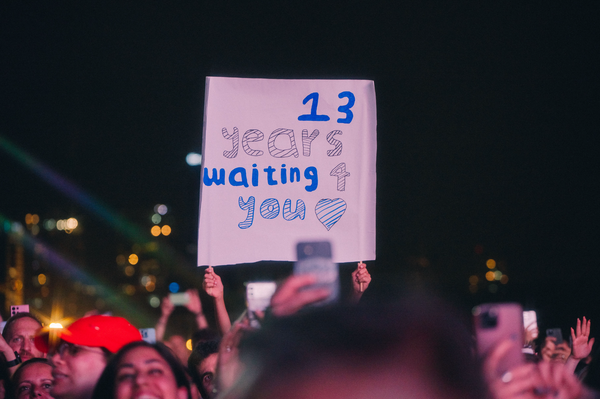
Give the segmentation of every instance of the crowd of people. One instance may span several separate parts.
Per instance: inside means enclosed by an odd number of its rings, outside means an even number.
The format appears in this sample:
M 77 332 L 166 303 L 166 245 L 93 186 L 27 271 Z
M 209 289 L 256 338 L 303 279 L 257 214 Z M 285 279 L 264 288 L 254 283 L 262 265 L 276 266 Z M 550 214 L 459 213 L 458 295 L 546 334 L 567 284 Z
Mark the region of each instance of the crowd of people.
M 144 342 L 139 330 L 122 317 L 93 314 L 79 319 L 62 329 L 48 329 L 32 313 L 18 313 L 7 320 L 0 341 L 0 398 L 111 399 L 159 399 L 352 398 L 528 399 L 533 398 L 583 399 L 600 398 L 594 388 L 600 373 L 590 321 L 585 318 L 574 323 L 569 340 L 557 341 L 556 337 L 537 337 L 537 331 L 524 330 L 522 343 L 506 337 L 497 341 L 484 357 L 477 355 L 476 331 L 443 302 L 429 296 L 410 295 L 393 301 L 372 303 L 360 299 L 372 280 L 365 264 L 360 263 L 352 275 L 351 297 L 342 303 L 318 306 L 330 294 L 326 288 L 314 288 L 315 275 L 292 275 L 280 284 L 265 311 L 247 311 L 232 323 L 225 305 L 223 282 L 212 267 L 206 269 L 202 290 L 212 298 L 215 314 L 215 329 L 210 328 L 197 290 L 188 290 L 186 307 L 195 317 L 198 329 L 192 337 L 192 351 L 186 349 L 184 336 L 173 336 L 165 340 L 166 326 L 175 306 L 167 297 L 162 300 L 160 317 L 155 328 L 156 342 Z M 516 346 L 523 354 L 506 370 L 499 367 Z

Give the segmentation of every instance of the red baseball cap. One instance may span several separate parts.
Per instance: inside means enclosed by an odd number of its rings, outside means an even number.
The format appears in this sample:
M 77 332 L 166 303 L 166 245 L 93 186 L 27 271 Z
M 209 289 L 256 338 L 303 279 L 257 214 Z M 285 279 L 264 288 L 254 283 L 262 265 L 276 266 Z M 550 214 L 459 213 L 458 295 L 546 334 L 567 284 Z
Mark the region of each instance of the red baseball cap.
M 125 319 L 121 317 L 101 315 L 94 315 L 78 319 L 66 328 L 56 330 L 56 337 L 70 343 L 78 345 L 93 347 L 103 347 L 112 353 L 116 353 L 121 348 L 128 343 L 142 340 L 140 332 Z M 49 330 L 44 328 L 35 336 L 35 345 L 37 349 L 45 353 L 49 353 Z

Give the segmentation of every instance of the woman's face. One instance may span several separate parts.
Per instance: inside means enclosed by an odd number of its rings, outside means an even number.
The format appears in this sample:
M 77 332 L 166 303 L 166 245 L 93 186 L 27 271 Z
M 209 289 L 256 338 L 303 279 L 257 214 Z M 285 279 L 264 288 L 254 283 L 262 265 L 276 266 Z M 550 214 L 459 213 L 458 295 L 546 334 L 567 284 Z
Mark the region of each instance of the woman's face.
M 50 365 L 43 363 L 34 363 L 27 366 L 21 373 L 18 381 L 15 381 L 16 391 L 16 397 L 19 399 L 30 398 L 51 399 L 50 390 L 52 388 L 53 378 L 51 373 L 52 369 Z
M 187 391 L 186 387 L 178 387 L 173 373 L 170 366 L 154 348 L 140 346 L 130 350 L 123 356 L 120 362 L 117 366 L 115 399 L 187 399 Z

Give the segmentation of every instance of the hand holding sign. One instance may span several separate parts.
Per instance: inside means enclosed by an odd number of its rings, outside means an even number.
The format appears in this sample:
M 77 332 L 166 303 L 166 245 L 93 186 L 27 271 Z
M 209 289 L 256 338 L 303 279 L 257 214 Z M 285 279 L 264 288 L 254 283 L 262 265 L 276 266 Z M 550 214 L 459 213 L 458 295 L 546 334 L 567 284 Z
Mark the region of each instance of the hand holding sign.
M 206 269 L 203 284 L 203 288 L 208 295 L 215 298 L 222 298 L 224 290 L 223 285 L 221 279 L 214 271 L 213 267 L 211 266 Z
M 359 262 L 356 270 L 352 274 L 352 282 L 353 286 L 352 301 L 354 302 L 358 302 L 364 292 L 368 287 L 371 281 L 371 274 L 367 271 L 366 266 L 363 262 Z

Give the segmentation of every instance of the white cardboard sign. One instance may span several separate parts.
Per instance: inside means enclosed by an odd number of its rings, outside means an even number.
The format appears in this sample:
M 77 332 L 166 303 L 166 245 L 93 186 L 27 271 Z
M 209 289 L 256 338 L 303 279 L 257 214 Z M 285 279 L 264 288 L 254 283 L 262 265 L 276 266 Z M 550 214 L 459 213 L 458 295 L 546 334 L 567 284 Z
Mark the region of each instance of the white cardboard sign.
M 222 265 L 254 262 L 263 260 L 296 261 L 296 242 L 331 241 L 334 262 L 347 262 L 375 259 L 376 151 L 376 108 L 374 82 L 358 80 L 280 80 L 207 77 L 206 88 L 198 247 L 198 265 Z

